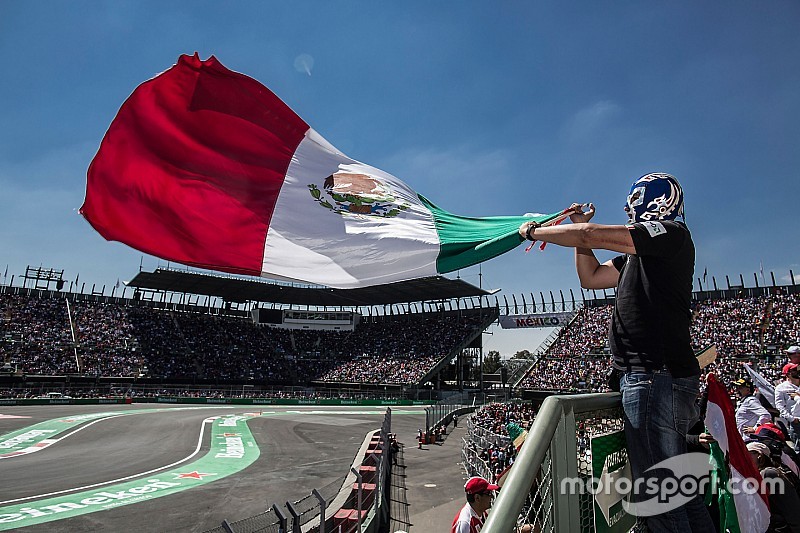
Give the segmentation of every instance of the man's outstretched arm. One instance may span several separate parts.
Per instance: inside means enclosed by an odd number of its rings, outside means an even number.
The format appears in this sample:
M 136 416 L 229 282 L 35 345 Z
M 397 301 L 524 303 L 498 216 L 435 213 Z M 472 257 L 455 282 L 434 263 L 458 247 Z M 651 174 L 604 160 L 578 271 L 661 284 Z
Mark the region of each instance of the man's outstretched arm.
M 594 206 L 589 203 L 589 212 L 583 213 L 581 204 L 573 204 L 572 208 L 576 210 L 570 217 L 573 224 L 566 226 L 541 227 L 531 228 L 532 223 L 523 223 L 519 229 L 520 236 L 568 247 L 575 247 L 575 263 L 581 286 L 588 289 L 601 289 L 617 287 L 619 273 L 610 260 L 600 265 L 592 249 L 602 249 L 635 255 L 636 251 L 628 226 L 614 225 L 615 226 L 593 224 L 589 223 L 595 212 Z

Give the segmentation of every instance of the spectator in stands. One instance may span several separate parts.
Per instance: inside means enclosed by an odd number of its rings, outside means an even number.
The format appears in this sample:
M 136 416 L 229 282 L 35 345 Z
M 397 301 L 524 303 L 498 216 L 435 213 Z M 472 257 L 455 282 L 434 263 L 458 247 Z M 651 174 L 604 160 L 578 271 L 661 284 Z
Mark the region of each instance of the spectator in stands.
M 773 532 L 789 531 L 794 532 L 800 531 L 800 498 L 796 490 L 794 490 L 790 480 L 783 474 L 770 457 L 770 450 L 766 445 L 760 442 L 749 442 L 747 448 L 753 461 L 768 486 L 775 486 L 777 490 L 770 491 L 768 497 L 770 516 L 770 521 L 768 531 Z M 781 483 L 774 483 L 779 479 Z
M 788 356 L 791 363 L 800 364 L 800 346 L 793 345 L 786 349 L 786 353 Z
M 478 533 L 481 529 L 487 517 L 487 513 L 493 502 L 494 496 L 494 491 L 498 490 L 500 486 L 491 484 L 486 479 L 476 476 L 470 478 L 464 486 L 465 490 L 467 503 L 463 506 L 455 517 L 452 524 L 451 533 Z
M 796 449 L 800 449 L 800 406 L 800 368 L 797 364 L 791 363 L 787 363 L 783 368 L 783 372 L 785 380 L 776 386 L 775 391 L 775 406 L 788 425 L 789 437 L 795 444 Z
M 690 307 L 695 251 L 691 235 L 685 224 L 675 220 L 683 215 L 683 192 L 677 180 L 669 174 L 653 173 L 638 178 L 631 188 L 625 209 L 629 217 L 629 224 L 613 226 L 590 224 L 596 210 L 591 203 L 585 213 L 581 204 L 572 204 L 571 225 L 541 227 L 535 222 L 523 223 L 518 231 L 522 237 L 574 248 L 576 268 L 582 287 L 592 289 L 617 288 L 616 301 L 608 339 L 615 368 L 621 372 L 620 387 L 623 394 L 624 425 L 632 472 L 637 481 L 656 463 L 686 452 L 686 433 L 698 417 L 695 401 L 700 389 L 700 369 L 692 349 L 690 337 Z M 651 531 L 710 530 L 713 525 L 700 497 L 695 497 L 684 506 L 646 519 Z M 593 249 L 608 250 L 624 254 L 602 264 L 596 258 Z M 658 483 L 664 472 L 647 475 Z
M 736 408 L 735 415 L 736 426 L 746 443 L 753 439 L 750 437 L 755 433 L 756 427 L 762 424 L 771 422 L 772 418 L 770 414 L 761 404 L 753 394 L 754 390 L 752 382 L 741 378 L 731 383 L 734 388 L 739 398 Z

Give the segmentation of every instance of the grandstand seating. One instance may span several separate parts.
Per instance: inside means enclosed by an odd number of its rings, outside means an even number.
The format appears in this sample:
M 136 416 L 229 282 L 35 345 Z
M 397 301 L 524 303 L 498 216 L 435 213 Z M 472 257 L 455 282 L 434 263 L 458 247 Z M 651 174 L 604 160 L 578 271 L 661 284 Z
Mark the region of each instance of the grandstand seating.
M 718 360 L 705 370 L 717 373 L 723 382 L 735 379 L 744 374 L 741 363 L 749 362 L 770 380 L 779 379 L 781 366 L 785 363 L 785 358 L 779 354 L 780 348 L 796 343 L 800 337 L 800 294 L 774 294 L 773 295 L 710 300 L 695 302 L 693 309 L 692 333 L 693 347 L 697 352 L 710 344 L 717 344 Z M 612 305 L 582 308 L 568 326 L 564 327 L 555 341 L 548 350 L 537 362 L 518 386 L 527 389 L 567 392 L 599 392 L 607 390 L 606 378 L 610 365 L 610 358 L 607 354 L 607 335 Z M 765 352 L 772 352 L 773 356 L 765 356 Z
M 482 331 L 488 315 L 479 309 L 395 316 L 365 317 L 354 331 L 284 330 L 256 326 L 246 318 L 158 309 L 143 302 L 72 300 L 68 312 L 63 293 L 50 293 L 50 297 L 0 293 L 0 363 L 12 362 L 20 373 L 46 375 L 82 374 L 114 377 L 146 375 L 164 379 L 253 380 L 271 384 L 376 384 L 399 385 L 417 384 L 430 372 Z M 713 342 L 718 346 L 719 360 L 707 370 L 716 371 L 724 381 L 742 375 L 740 362 L 750 361 L 769 379 L 778 379 L 785 357 L 764 357 L 764 352 L 775 352 L 800 340 L 800 294 L 778 294 L 698 301 L 693 304 L 692 338 L 697 350 Z M 604 391 L 610 361 L 607 351 L 607 330 L 612 306 L 583 306 L 517 386 L 534 390 L 570 392 Z
M 0 293 L 0 362 L 13 361 L 21 372 L 28 374 L 61 375 L 73 372 L 101 376 L 137 376 L 145 372 L 152 377 L 183 379 L 238 380 L 252 379 L 275 384 L 307 384 L 313 381 L 325 383 L 416 384 L 442 359 L 451 357 L 463 344 L 481 333 L 487 322 L 487 310 L 476 309 L 395 316 L 364 317 L 353 331 L 292 330 L 256 326 L 251 319 L 158 309 L 132 300 L 120 302 L 71 301 L 69 315 L 63 294 L 49 293 L 44 297 Z

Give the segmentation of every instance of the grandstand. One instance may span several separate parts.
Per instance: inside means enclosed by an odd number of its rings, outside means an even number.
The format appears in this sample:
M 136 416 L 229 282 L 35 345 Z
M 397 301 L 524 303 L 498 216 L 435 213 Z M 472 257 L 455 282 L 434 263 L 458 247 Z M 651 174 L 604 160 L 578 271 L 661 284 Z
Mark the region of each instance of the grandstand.
M 128 297 L 108 297 L 101 294 L 84 294 L 43 287 L 0 286 L 0 363 L 14 371 L 1 376 L 5 386 L 11 388 L 42 382 L 68 381 L 74 390 L 81 383 L 103 384 L 101 388 L 159 385 L 163 389 L 174 386 L 246 386 L 256 391 L 286 387 L 312 395 L 319 389 L 392 391 L 419 395 L 425 384 L 435 383 L 437 390 L 448 385 L 462 387 L 476 376 L 469 371 L 480 366 L 470 349 L 480 345 L 481 333 L 498 318 L 498 306 L 488 305 L 488 293 L 459 280 L 437 278 L 351 291 L 294 287 L 174 271 L 159 271 L 138 276 L 129 284 L 137 289 Z M 178 304 L 159 289 L 168 284 L 164 290 L 206 290 L 206 305 L 198 305 L 201 295 L 182 293 Z M 374 307 L 344 306 L 344 303 L 374 299 Z M 217 306 L 209 305 L 211 297 L 223 299 Z M 269 295 L 275 301 L 265 302 L 255 298 Z M 308 312 L 312 304 L 323 311 Z M 242 290 L 248 283 L 253 291 Z M 430 384 L 423 390 L 430 394 Z
M 718 359 L 704 371 L 716 373 L 722 379 L 728 381 L 738 378 L 742 373 L 741 363 L 749 363 L 771 381 L 780 378 L 780 369 L 785 362 L 781 350 L 800 340 L 800 293 L 796 285 L 779 287 L 694 294 L 692 313 L 692 338 L 694 350 L 699 351 L 711 344 L 717 345 Z M 580 310 L 569 324 L 560 330 L 558 337 L 516 385 L 521 389 L 566 393 L 607 391 L 606 377 L 611 365 L 607 341 L 609 323 L 614 301 L 591 302 Z
M 519 312 L 518 300 L 489 303 L 490 294 L 459 280 L 435 278 L 362 289 L 340 290 L 272 283 L 165 269 L 139 273 L 118 296 L 69 288 L 50 270 L 35 269 L 25 275 L 31 286 L 0 285 L 0 388 L 13 389 L 25 381 L 28 390 L 36 383 L 65 383 L 67 375 L 76 394 L 81 383 L 146 395 L 157 389 L 213 389 L 227 386 L 241 395 L 263 393 L 294 396 L 345 395 L 358 391 L 380 392 L 388 396 L 433 397 L 434 391 L 484 387 L 507 391 L 504 383 L 483 383 L 481 369 L 481 333 L 504 313 Z M 724 290 L 694 292 L 692 337 L 697 351 L 710 344 L 718 346 L 719 358 L 711 368 L 727 379 L 740 374 L 739 362 L 750 362 L 770 379 L 778 378 L 781 359 L 773 356 L 800 338 L 798 285 L 746 288 L 742 285 Z M 600 392 L 606 390 L 606 375 L 610 367 L 606 335 L 613 305 L 613 292 L 594 299 L 566 302 L 561 292 L 560 311 L 570 310 L 570 323 L 554 331 L 533 360 L 508 361 L 503 374 L 515 390 L 542 393 Z M 529 301 L 522 295 L 522 312 L 547 310 L 543 293 L 539 307 L 532 293 Z M 559 307 L 551 292 L 552 311 Z

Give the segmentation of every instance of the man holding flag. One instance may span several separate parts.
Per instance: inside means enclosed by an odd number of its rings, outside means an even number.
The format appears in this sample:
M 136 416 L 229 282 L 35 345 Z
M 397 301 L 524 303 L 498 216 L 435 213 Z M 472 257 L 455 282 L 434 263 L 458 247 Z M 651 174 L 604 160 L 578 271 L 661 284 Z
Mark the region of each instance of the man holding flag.
M 540 227 L 535 221 L 520 225 L 519 234 L 525 238 L 575 248 L 576 269 L 582 286 L 591 289 L 617 288 L 615 306 L 609 330 L 609 341 L 615 370 L 621 373 L 620 388 L 623 396 L 624 422 L 628 453 L 635 485 L 639 482 L 639 487 L 661 486 L 667 479 L 664 469 L 650 469 L 659 462 L 687 452 L 685 434 L 699 417 L 695 401 L 699 393 L 699 366 L 690 344 L 690 301 L 693 282 L 695 251 L 691 235 L 685 224 L 675 219 L 683 216 L 683 190 L 675 177 L 663 173 L 651 173 L 637 179 L 631 188 L 625 207 L 629 220 L 628 225 L 599 225 L 590 223 L 595 211 L 593 204 L 585 214 L 579 204 L 573 204 L 572 224 L 567 226 Z M 712 520 L 699 497 L 695 497 L 686 504 L 647 519 L 648 530 L 656 532 L 693 531 L 713 531 Z M 593 249 L 610 250 L 624 254 L 602 264 L 596 258 Z M 654 497 L 633 493 L 633 503 Z M 671 507 L 665 501 L 665 510 Z

